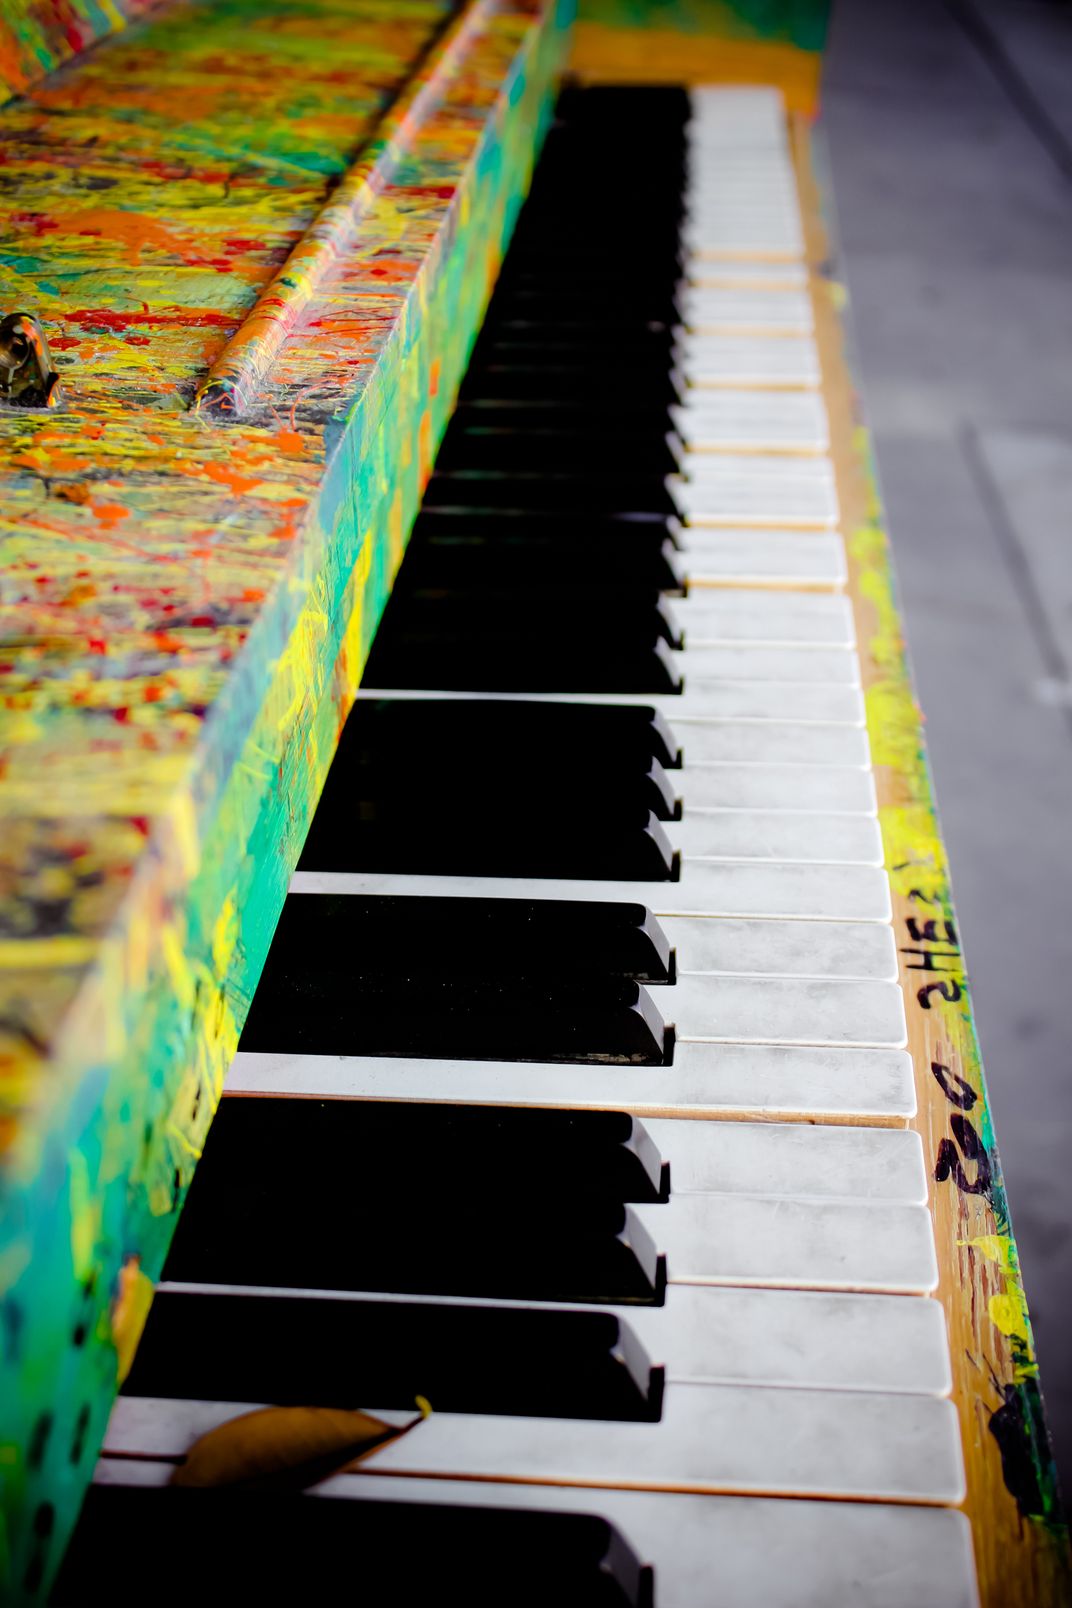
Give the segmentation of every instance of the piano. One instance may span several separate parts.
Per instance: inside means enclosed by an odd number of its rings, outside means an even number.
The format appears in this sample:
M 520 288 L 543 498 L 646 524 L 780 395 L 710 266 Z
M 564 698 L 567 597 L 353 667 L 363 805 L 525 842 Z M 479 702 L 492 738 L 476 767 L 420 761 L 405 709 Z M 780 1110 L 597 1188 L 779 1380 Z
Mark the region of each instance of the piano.
M 886 538 L 842 341 L 841 300 L 799 96 L 704 51 L 670 83 L 592 62 L 605 21 L 586 24 L 582 69 L 568 81 L 571 13 L 555 0 L 225 0 L 203 5 L 118 6 L 103 39 L 22 33 L 4 123 L 5 307 L 22 321 L 2 435 L 0 1125 L 0 1579 L 4 1601 L 74 1604 L 215 1596 L 324 1601 L 351 1581 L 373 1599 L 739 1608 L 965 1608 L 1069 1602 L 1068 1550 L 925 751 L 904 658 Z M 206 1483 L 194 1471 L 214 1432 L 270 1407 L 273 1425 L 340 1408 L 379 1420 L 376 1443 L 287 1472 L 267 1457 Z

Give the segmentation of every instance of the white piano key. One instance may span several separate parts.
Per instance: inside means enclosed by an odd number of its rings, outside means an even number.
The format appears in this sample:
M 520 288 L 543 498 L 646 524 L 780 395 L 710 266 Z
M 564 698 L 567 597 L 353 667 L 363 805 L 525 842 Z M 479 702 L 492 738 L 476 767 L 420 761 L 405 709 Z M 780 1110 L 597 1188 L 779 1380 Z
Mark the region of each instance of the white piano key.
M 306 871 L 295 872 L 290 885 L 291 892 L 426 897 L 507 898 L 606 901 L 618 900 L 646 905 L 656 915 L 693 915 L 800 918 L 888 922 L 892 911 L 886 874 L 874 867 L 856 866 L 685 861 L 678 882 L 627 882 Z
M 691 117 L 686 131 L 689 141 L 705 138 L 728 150 L 740 148 L 784 148 L 787 144 L 787 131 L 783 107 L 777 89 L 703 86 L 692 91 Z M 777 105 L 760 103 L 763 97 L 779 101 Z
M 800 473 L 792 478 L 767 473 L 763 464 L 733 473 L 711 473 L 690 477 L 668 475 L 667 485 L 678 513 L 689 525 L 746 525 L 794 527 L 835 526 L 840 516 L 835 487 L 808 473 Z M 807 464 L 807 458 L 792 461 Z
M 825 406 L 820 396 L 811 392 L 782 391 L 726 390 L 690 393 L 685 403 L 673 406 L 670 411 L 676 434 L 692 452 L 759 448 L 806 453 L 825 451 L 829 444 L 829 426 Z
M 687 768 L 717 763 L 762 764 L 820 764 L 867 768 L 871 762 L 868 739 L 864 728 L 835 723 L 720 720 L 713 718 L 682 728 L 681 739 Z
M 791 154 L 786 128 L 729 132 L 723 125 L 701 117 L 690 122 L 686 131 L 686 150 L 689 167 L 688 192 L 710 183 L 717 183 L 725 171 L 734 172 L 751 169 L 762 172 L 791 170 Z
M 850 1608 L 920 1608 L 935 1580 L 941 1578 L 944 1608 L 977 1608 L 970 1526 L 962 1513 L 938 1507 L 604 1490 L 596 1497 L 584 1487 L 507 1484 L 343 1473 L 312 1488 L 300 1500 L 322 1499 L 447 1505 L 461 1508 L 595 1514 L 613 1525 L 641 1562 L 654 1569 L 659 1608 L 699 1608 L 708 1602 L 712 1572 L 717 1572 L 721 1608 Z M 94 1485 L 142 1489 L 167 1487 L 175 1470 L 172 1462 L 105 1457 L 96 1464 Z
M 685 283 L 699 287 L 784 289 L 805 287 L 808 282 L 807 265 L 798 261 L 776 262 L 719 261 L 688 255 L 684 265 Z
M 738 210 L 769 217 L 776 205 L 788 213 L 794 222 L 799 223 L 799 201 L 792 164 L 786 153 L 778 151 L 739 151 L 735 153 L 705 149 L 700 144 L 687 153 L 688 180 L 682 197 L 685 220 L 700 219 L 732 204 Z
M 759 242 L 768 249 L 775 245 L 780 252 L 800 258 L 803 235 L 798 206 L 788 187 L 769 176 L 757 179 L 755 169 L 743 168 L 731 181 L 729 175 L 719 188 L 701 192 L 687 203 L 680 229 L 685 244 L 725 242 L 732 248 L 754 248 Z M 769 192 L 764 195 L 758 193 L 760 185 Z M 763 254 L 759 252 L 749 249 L 749 256 Z
M 667 1388 L 661 1422 L 657 1425 L 434 1414 L 409 1434 L 371 1454 L 361 1466 L 372 1472 L 498 1478 L 718 1492 L 848 1495 L 952 1503 L 963 1498 L 963 1472 L 956 1415 L 949 1402 L 921 1396 L 677 1384 Z
M 646 1118 L 643 1127 L 664 1161 L 669 1161 L 672 1195 L 691 1192 L 853 1200 L 896 1201 L 903 1204 L 926 1205 L 928 1191 L 921 1139 L 914 1130 L 822 1125 L 692 1121 Z
M 715 192 L 722 185 L 739 179 L 741 175 L 753 175 L 760 180 L 782 185 L 793 176 L 792 155 L 784 129 L 774 133 L 728 139 L 720 129 L 704 122 L 695 122 L 689 128 L 686 138 L 687 183 L 685 189 L 685 201 Z
M 860 726 L 866 722 L 862 693 L 857 687 L 832 681 L 815 681 L 803 675 L 796 681 L 730 679 L 698 683 L 697 692 L 645 697 L 632 694 L 600 693 L 531 693 L 523 695 L 501 692 L 358 688 L 355 697 L 360 700 L 399 699 L 453 701 L 489 700 L 627 706 L 653 708 L 685 736 L 689 726 L 708 719 L 788 720 L 831 722 Z M 760 670 L 777 669 L 790 676 L 797 665 L 813 670 L 813 660 L 824 656 L 814 651 L 744 649 L 742 654 L 757 654 Z M 733 670 L 747 669 L 751 660 L 733 658 L 735 650 L 728 649 Z M 834 670 L 841 669 L 840 660 L 854 656 L 840 653 L 835 656 Z
M 774 87 L 703 85 L 690 89 L 691 126 L 724 131 L 727 141 L 735 141 L 754 134 L 769 137 L 785 137 L 784 101 L 780 91 Z
M 685 634 L 685 649 L 727 642 L 752 642 L 780 646 L 808 645 L 837 647 L 854 645 L 855 633 L 852 606 L 846 597 L 810 592 L 769 591 L 743 588 L 724 591 L 717 589 L 695 591 L 683 599 L 672 599 L 671 616 Z M 688 660 L 681 667 L 687 676 L 690 668 Z
M 653 1424 L 433 1412 L 404 1435 L 367 1455 L 357 1469 L 371 1474 L 612 1486 L 697 1492 L 849 1497 L 939 1503 L 962 1501 L 964 1478 L 956 1413 L 948 1402 L 925 1396 L 675 1384 L 666 1389 L 661 1420 Z M 209 1429 L 259 1405 L 147 1397 L 119 1397 L 104 1437 L 107 1455 L 180 1457 Z M 390 1422 L 408 1422 L 411 1417 L 369 1401 L 361 1405 Z
M 862 814 L 875 815 L 877 806 L 873 774 L 869 770 L 828 765 L 772 764 L 759 765 L 724 764 L 689 767 L 673 773 L 675 790 L 684 801 L 686 819 L 690 810 L 751 809 L 775 811 Z
M 690 331 L 741 331 L 757 332 L 767 331 L 805 333 L 812 331 L 814 321 L 811 300 L 805 291 L 767 291 L 755 292 L 695 288 L 678 295 L 678 306 L 683 325 Z
M 632 1332 L 652 1364 L 663 1367 L 668 1381 L 891 1392 L 943 1396 L 952 1389 L 948 1342 L 942 1307 L 932 1299 L 710 1285 L 668 1284 L 661 1306 L 599 1304 L 595 1310 L 610 1313 Z M 237 1299 L 316 1300 L 355 1305 L 367 1302 L 436 1307 L 455 1305 L 513 1311 L 592 1313 L 592 1303 L 536 1303 L 501 1298 L 165 1281 L 157 1289 L 191 1295 L 229 1295 Z M 870 1130 L 883 1137 L 899 1138 L 894 1130 Z M 699 1124 L 717 1130 L 723 1124 Z
M 735 681 L 771 681 L 781 683 L 833 684 L 858 687 L 860 683 L 860 668 L 852 640 L 837 644 L 823 644 L 798 641 L 790 644 L 755 641 L 730 641 L 724 637 L 717 642 L 690 643 L 687 655 L 675 652 L 673 660 L 680 674 L 685 677 L 684 696 L 699 699 L 703 689 L 712 682 Z
M 673 1282 L 746 1285 L 925 1295 L 936 1289 L 938 1277 L 930 1215 L 925 1207 L 887 1202 L 840 1202 L 739 1194 L 686 1194 L 659 1206 L 637 1205 L 632 1210 L 667 1256 L 668 1274 Z
M 698 173 L 698 183 L 690 184 L 684 198 L 686 222 L 740 216 L 799 227 L 799 201 L 789 171 L 777 157 L 772 161 L 742 156 L 733 161 L 726 161 L 723 169 L 713 181 Z
M 682 534 L 684 575 L 690 584 L 725 583 L 843 586 L 847 579 L 847 564 L 842 538 L 835 532 L 712 529 L 690 524 Z
M 786 336 L 768 338 L 739 335 L 707 339 L 702 354 L 694 354 L 677 366 L 691 388 L 782 385 L 789 387 L 817 388 L 820 377 L 818 349 L 811 336 Z M 690 393 L 686 392 L 685 401 L 691 400 Z
M 684 223 L 680 233 L 681 242 L 690 252 L 711 257 L 734 256 L 750 258 L 760 257 L 798 259 L 804 257 L 805 245 L 802 229 L 789 218 L 770 221 L 761 219 L 753 221 L 747 214 L 733 214 L 721 220 L 699 223 Z
M 659 924 L 676 954 L 677 971 L 682 974 L 723 974 L 743 976 L 785 976 L 835 978 L 896 982 L 899 974 L 897 952 L 892 928 L 868 923 L 662 917 Z
M 908 1042 L 903 1000 L 899 984 L 874 981 L 684 974 L 672 985 L 648 989 L 666 1023 L 674 1023 L 679 1039 L 690 1040 L 902 1048 Z
M 686 206 L 705 201 L 725 189 L 734 194 L 741 193 L 742 180 L 752 180 L 757 190 L 770 186 L 775 193 L 782 195 L 795 181 L 792 157 L 785 140 L 754 142 L 733 147 L 727 146 L 709 131 L 697 128 L 689 137 L 685 154 L 687 177 L 683 198 Z
M 712 482 L 736 479 L 741 476 L 759 477 L 778 485 L 820 484 L 832 490 L 834 486 L 834 475 L 831 461 L 824 455 L 753 452 L 695 452 L 683 447 L 677 455 L 682 471 L 689 480 Z
M 690 859 L 714 859 L 794 861 L 876 865 L 883 864 L 883 845 L 876 820 L 863 816 L 740 810 L 690 811 L 681 821 L 664 823 L 664 829 L 673 847 Z M 683 728 L 687 752 L 688 728 Z
M 682 229 L 731 228 L 735 225 L 742 231 L 773 233 L 798 238 L 801 232 L 799 202 L 786 176 L 770 163 L 749 162 L 742 160 L 733 172 L 729 165 L 716 183 L 700 183 L 686 196 Z
M 728 144 L 713 129 L 696 124 L 688 132 L 685 156 L 687 175 L 683 199 L 687 205 L 716 194 L 726 186 L 738 192 L 742 179 L 753 179 L 757 187 L 771 185 L 783 194 L 787 185 L 795 180 L 791 153 L 785 137 L 754 139 Z
M 943 1608 L 978 1608 L 970 1524 L 961 1512 L 935 1507 L 686 1495 L 617 1490 L 601 1492 L 596 1502 L 585 1489 L 385 1478 L 367 1475 L 344 1475 L 323 1488 L 326 1495 L 364 1495 L 375 1500 L 433 1501 L 555 1511 L 596 1512 L 616 1527 L 638 1557 L 653 1567 L 659 1608 L 703 1608 L 711 1602 L 711 1581 L 717 1578 L 718 1608 L 900 1608 L 918 1608 L 929 1601 L 936 1579 L 941 1581 Z M 170 1476 L 171 1465 L 149 1465 L 161 1468 L 161 1484 Z
M 790 169 L 777 156 L 773 159 L 742 155 L 727 160 L 714 182 L 700 170 L 696 171 L 696 182 L 689 185 L 683 197 L 684 207 L 680 230 L 687 236 L 690 229 L 702 234 L 713 226 L 728 231 L 736 224 L 740 239 L 750 244 L 763 233 L 763 239 L 775 234 L 796 243 L 802 238 L 802 219 Z
M 724 1117 L 734 1115 L 901 1124 L 916 1114 L 913 1066 L 906 1052 L 806 1047 L 742 1046 L 680 1041 L 674 1048 L 673 1064 L 654 1073 L 647 1067 L 310 1055 L 264 1052 L 238 1052 L 227 1076 L 225 1094 L 272 1094 L 311 1098 L 444 1101 L 597 1110 L 624 1110 L 636 1115 Z
M 707 719 L 831 721 L 861 727 L 866 720 L 862 693 L 855 687 L 821 683 L 724 680 L 699 682 L 694 693 L 687 687 L 682 695 L 656 698 L 653 703 L 686 742 L 690 726 Z
M 638 1307 L 607 1308 L 632 1327 L 653 1361 L 665 1365 L 669 1381 L 874 1391 L 946 1396 L 952 1387 L 945 1314 L 933 1299 L 681 1284 L 668 1286 L 664 1308 Z M 888 1137 L 900 1137 L 889 1130 L 876 1130 Z M 717 1130 L 723 1124 L 703 1124 Z

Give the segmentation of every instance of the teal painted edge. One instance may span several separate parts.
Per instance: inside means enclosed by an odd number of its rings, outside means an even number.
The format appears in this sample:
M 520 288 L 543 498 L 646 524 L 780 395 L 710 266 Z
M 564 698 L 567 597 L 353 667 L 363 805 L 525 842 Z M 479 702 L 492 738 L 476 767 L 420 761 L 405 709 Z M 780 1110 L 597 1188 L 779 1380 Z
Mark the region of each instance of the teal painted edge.
M 157 837 L 130 906 L 134 919 L 169 928 L 172 952 L 150 978 L 131 977 L 135 944 L 106 945 L 100 994 L 122 1000 L 126 1011 L 113 1054 L 84 1055 L 44 1144 L 39 1173 L 7 1198 L 3 1256 L 31 1247 L 26 1266 L 0 1265 L 7 1292 L 0 1323 L 0 1446 L 12 1449 L 0 1465 L 0 1594 L 5 1603 L 38 1602 L 46 1592 L 81 1503 L 117 1387 L 116 1330 L 133 1335 L 164 1259 L 292 873 L 421 493 L 421 460 L 410 449 L 423 424 L 433 448 L 441 438 L 549 119 L 555 80 L 565 56 L 572 5 L 566 0 L 542 20 L 535 15 L 460 184 L 469 222 L 455 208 L 420 270 L 414 307 L 337 433 L 303 547 L 304 569 L 252 632 L 239 667 L 210 718 L 218 727 L 213 769 L 227 752 L 229 769 L 205 820 L 182 811 Z M 267 690 L 253 703 L 256 719 L 240 718 L 259 676 Z

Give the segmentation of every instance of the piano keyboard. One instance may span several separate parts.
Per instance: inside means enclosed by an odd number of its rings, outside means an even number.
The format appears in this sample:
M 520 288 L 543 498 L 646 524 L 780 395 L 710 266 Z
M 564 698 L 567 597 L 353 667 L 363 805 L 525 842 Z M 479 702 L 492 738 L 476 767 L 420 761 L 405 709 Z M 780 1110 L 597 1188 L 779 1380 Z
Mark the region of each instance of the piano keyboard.
M 765 90 L 570 90 L 564 95 L 316 816 L 103 1458 L 54 1600 L 71 1603 L 120 1535 L 128 1578 L 195 1527 L 222 1547 L 217 1589 L 320 1602 L 347 1576 L 384 1602 L 460 1587 L 471 1602 L 802 1608 L 926 1603 L 968 1608 L 977 1598 L 943 1316 L 897 967 L 792 159 L 778 97 Z M 257 1403 L 355 1405 L 404 1424 L 420 1394 L 434 1410 L 417 1428 L 304 1495 L 182 1491 L 167 1482 L 196 1437 Z

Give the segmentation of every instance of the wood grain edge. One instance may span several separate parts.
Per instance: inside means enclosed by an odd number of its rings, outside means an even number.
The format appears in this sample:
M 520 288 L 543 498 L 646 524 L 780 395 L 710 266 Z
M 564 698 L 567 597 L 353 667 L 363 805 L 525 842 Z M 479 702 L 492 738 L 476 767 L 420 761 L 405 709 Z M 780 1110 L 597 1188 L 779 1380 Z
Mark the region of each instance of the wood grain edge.
M 982 1608 L 1052 1608 L 1072 1602 L 1069 1542 L 1044 1422 L 1030 1319 L 1005 1194 L 932 784 L 922 726 L 907 666 L 892 560 L 865 427 L 846 352 L 845 291 L 830 265 L 831 238 L 813 160 L 810 130 L 802 119 L 791 119 L 793 150 L 802 205 L 825 400 L 830 415 L 831 443 L 849 562 L 848 592 L 854 609 L 882 831 L 918 1098 L 917 1128 L 924 1144 L 940 1274 L 939 1291 L 949 1330 L 956 1406 L 962 1431 L 968 1493 L 963 1509 L 971 1521 Z

